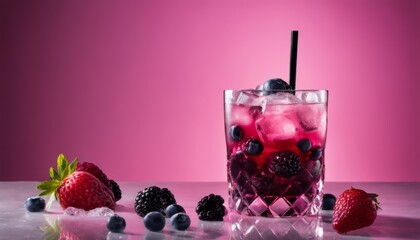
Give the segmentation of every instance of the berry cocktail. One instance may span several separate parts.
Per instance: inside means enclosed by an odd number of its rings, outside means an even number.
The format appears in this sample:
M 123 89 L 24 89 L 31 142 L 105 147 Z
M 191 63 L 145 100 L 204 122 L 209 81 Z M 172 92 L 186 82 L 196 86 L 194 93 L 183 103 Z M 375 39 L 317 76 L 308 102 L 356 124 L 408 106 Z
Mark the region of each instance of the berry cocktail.
M 256 90 L 225 90 L 224 95 L 226 140 L 227 146 L 227 163 L 229 190 L 229 205 L 230 209 L 245 215 L 277 217 L 315 215 L 319 213 L 322 201 L 322 195 L 325 165 L 324 158 L 327 123 L 327 90 L 291 90 L 287 84 L 280 79 L 271 79 Z

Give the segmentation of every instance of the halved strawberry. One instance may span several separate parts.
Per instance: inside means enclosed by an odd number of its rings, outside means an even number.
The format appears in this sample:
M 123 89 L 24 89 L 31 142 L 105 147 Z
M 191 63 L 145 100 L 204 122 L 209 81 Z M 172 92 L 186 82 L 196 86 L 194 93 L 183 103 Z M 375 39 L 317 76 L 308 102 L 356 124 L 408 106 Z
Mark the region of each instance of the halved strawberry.
M 53 194 L 60 204 L 63 209 L 70 207 L 80 208 L 85 210 L 89 210 L 100 207 L 107 207 L 114 210 L 115 208 L 115 200 L 111 189 L 93 175 L 88 172 L 82 171 L 76 171 L 77 158 L 69 164 L 67 160 L 63 154 L 60 154 L 57 159 L 58 166 L 56 170 L 51 167 L 50 170 L 50 180 L 41 183 L 36 187 L 41 190 L 40 196 L 44 195 Z

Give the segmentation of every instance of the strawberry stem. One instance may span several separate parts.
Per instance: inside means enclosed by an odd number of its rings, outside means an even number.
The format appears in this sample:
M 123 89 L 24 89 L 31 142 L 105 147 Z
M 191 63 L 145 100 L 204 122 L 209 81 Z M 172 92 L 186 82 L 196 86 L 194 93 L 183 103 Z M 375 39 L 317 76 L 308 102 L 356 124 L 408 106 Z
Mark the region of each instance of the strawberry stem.
M 69 165 L 69 163 L 63 154 L 59 154 L 57 161 L 57 170 L 51 167 L 49 170 L 50 176 L 50 180 L 45 181 L 37 185 L 37 189 L 41 190 L 40 196 L 47 195 L 51 195 L 47 205 L 49 209 L 55 197 L 58 201 L 57 195 L 57 191 L 61 185 L 63 180 L 70 175 L 76 170 L 77 158 L 73 160 Z

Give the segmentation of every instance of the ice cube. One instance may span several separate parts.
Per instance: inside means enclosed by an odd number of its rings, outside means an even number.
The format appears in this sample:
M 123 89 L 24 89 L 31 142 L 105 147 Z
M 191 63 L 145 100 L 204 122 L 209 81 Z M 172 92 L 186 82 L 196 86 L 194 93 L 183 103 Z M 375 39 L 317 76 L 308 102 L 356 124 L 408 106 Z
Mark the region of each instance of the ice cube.
M 95 217 L 106 216 L 110 216 L 114 214 L 114 211 L 110 209 L 105 207 L 97 208 L 93 209 L 89 211 L 85 211 L 85 210 L 72 207 L 67 207 L 69 208 L 66 208 L 63 214 L 65 215 L 72 216 L 84 216 Z
M 85 210 L 72 207 L 67 207 L 69 208 L 66 208 L 63 214 L 65 215 L 74 216 L 87 216 L 88 213 Z
M 320 101 L 320 95 L 319 97 L 318 92 L 310 91 L 303 91 L 300 97 L 302 101 L 302 102 L 307 103 L 319 103 Z
M 245 106 L 231 106 L 233 107 L 229 110 L 231 113 L 231 114 L 227 116 L 227 122 L 233 125 L 234 124 L 236 124 L 244 126 L 251 124 L 253 120 L 253 116 L 250 114 L 250 110 L 249 107 Z
M 311 131 L 319 128 L 325 125 L 326 123 L 326 108 L 324 104 L 304 104 L 299 107 L 299 108 L 297 112 L 298 119 L 301 126 L 305 131 Z
M 91 210 L 88 212 L 88 216 L 93 217 L 110 216 L 114 215 L 114 211 L 106 207 L 99 207 L 101 208 L 96 208 Z
M 266 99 L 270 105 L 275 104 L 293 104 L 300 103 L 301 101 L 299 98 L 292 94 L 287 92 L 276 92 L 276 93 L 268 95 Z
M 293 108 L 293 105 L 301 103 L 301 101 L 299 98 L 292 94 L 283 92 L 279 92 L 274 94 L 273 94 L 266 96 L 266 97 L 262 103 L 263 107 L 263 113 L 266 115 L 271 115 L 273 114 L 277 115 L 281 114 L 285 111 L 290 109 Z
M 284 140 L 293 138 L 295 136 L 297 127 L 295 122 L 291 119 L 286 116 L 282 115 L 275 115 L 271 116 L 266 116 L 256 121 L 257 130 L 260 138 L 263 141 L 264 145 L 270 146 L 274 145 L 278 142 Z
M 240 92 L 238 97 L 237 98 L 236 103 L 238 104 L 242 104 L 248 106 L 260 106 L 264 100 L 264 97 L 261 97 L 257 91 L 249 90 L 245 90 Z

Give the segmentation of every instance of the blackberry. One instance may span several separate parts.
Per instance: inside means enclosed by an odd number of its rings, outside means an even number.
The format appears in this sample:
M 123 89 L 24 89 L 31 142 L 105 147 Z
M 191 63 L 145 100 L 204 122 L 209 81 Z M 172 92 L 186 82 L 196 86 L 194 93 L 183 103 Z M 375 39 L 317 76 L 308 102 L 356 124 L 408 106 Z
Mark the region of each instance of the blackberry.
M 164 210 L 167 207 L 172 204 L 176 204 L 176 201 L 174 196 L 170 190 L 166 188 L 162 188 L 161 191 L 162 197 L 161 195 L 161 200 Z
M 224 203 L 224 199 L 222 197 L 218 195 L 210 194 L 210 195 L 203 197 L 198 203 L 196 209 L 196 213 L 197 213 L 200 220 L 207 221 L 223 221 L 223 217 L 225 214 L 226 210 L 223 204 Z
M 289 178 L 293 176 L 297 175 L 301 168 L 300 164 L 300 160 L 297 154 L 293 152 L 289 151 L 286 151 L 282 152 L 276 153 L 270 156 L 268 160 L 268 166 L 270 171 L 275 174 L 282 177 Z
M 151 186 L 151 187 L 146 188 L 138 193 L 135 200 L 134 207 L 136 212 L 139 216 L 144 217 L 147 213 L 155 211 L 164 214 L 164 209 L 162 202 L 162 192 L 160 188 L 155 186 Z
M 122 194 L 121 190 L 119 186 L 114 180 L 110 180 L 111 188 L 114 195 L 115 201 L 119 201 L 121 199 L 122 195 Z

